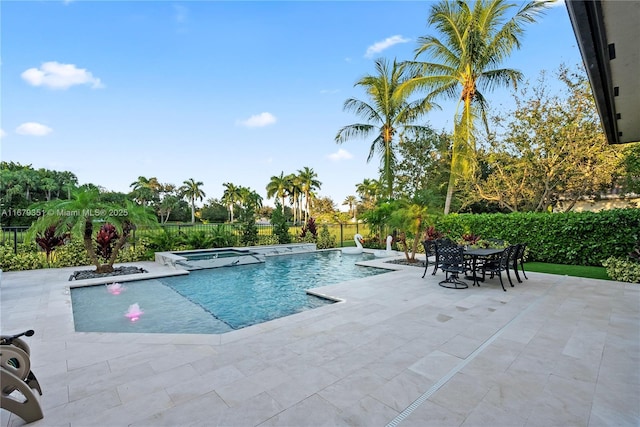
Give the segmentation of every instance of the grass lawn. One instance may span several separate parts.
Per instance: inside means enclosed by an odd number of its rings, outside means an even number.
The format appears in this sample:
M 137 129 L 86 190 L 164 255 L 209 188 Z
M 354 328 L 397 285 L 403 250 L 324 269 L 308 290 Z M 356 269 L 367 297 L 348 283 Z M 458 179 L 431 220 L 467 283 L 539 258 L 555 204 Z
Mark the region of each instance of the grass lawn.
M 604 267 L 586 266 L 581 266 L 558 264 L 534 262 L 525 262 L 525 271 L 539 272 L 542 273 L 554 274 L 597 279 L 611 280 L 608 276 Z

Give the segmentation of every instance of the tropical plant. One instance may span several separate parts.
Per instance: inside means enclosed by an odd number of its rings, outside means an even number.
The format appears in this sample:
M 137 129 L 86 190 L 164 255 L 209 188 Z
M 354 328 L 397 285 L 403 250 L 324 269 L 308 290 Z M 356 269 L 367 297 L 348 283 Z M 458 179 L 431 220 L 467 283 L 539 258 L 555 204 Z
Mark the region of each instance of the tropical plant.
M 241 201 L 241 187 L 237 186 L 232 183 L 223 183 L 223 187 L 225 188 L 221 201 L 226 205 L 229 211 L 230 217 L 230 222 L 233 223 L 234 221 L 234 206 Z
M 321 182 L 317 180 L 317 173 L 313 169 L 308 167 L 304 167 L 304 168 L 298 171 L 298 176 L 300 184 L 300 187 L 304 195 L 305 201 L 305 223 L 311 215 L 311 199 L 315 197 L 314 190 L 318 189 L 319 190 L 322 184 Z
M 181 194 L 185 197 L 190 201 L 191 211 L 191 222 L 195 224 L 195 200 L 199 199 L 201 202 L 206 195 L 207 194 L 199 187 L 203 186 L 203 182 L 197 181 L 197 182 L 192 178 L 191 178 L 183 182 L 183 185 L 180 189 Z
M 111 256 L 115 245 L 119 237 L 117 230 L 113 225 L 109 223 L 104 223 L 98 231 L 95 239 L 96 243 L 96 254 L 100 256 L 104 260 L 108 260 Z
M 357 200 L 356 196 L 352 195 L 348 195 L 345 199 L 342 204 L 343 205 L 348 205 L 349 209 L 349 213 L 354 219 L 356 218 L 357 206 Z
M 276 201 L 275 209 L 272 214 L 270 222 L 272 226 L 272 232 L 276 237 L 279 244 L 286 244 L 291 242 L 291 236 L 289 233 L 289 227 L 286 221 L 286 219 L 281 209 L 280 202 Z
M 327 224 L 323 224 L 317 238 L 316 243 L 316 249 L 327 249 L 336 247 L 336 236 L 332 235 L 329 230 Z
M 57 234 L 58 230 L 57 224 L 52 224 L 41 233 L 38 233 L 35 239 L 36 243 L 45 251 L 47 263 L 51 264 L 50 263 L 51 259 L 51 255 L 56 248 L 60 246 L 64 245 L 67 240 L 70 239 L 70 232 L 64 232 L 64 230 L 61 234 Z
M 317 229 L 314 218 L 310 217 L 302 228 L 300 237 L 304 239 L 308 236 L 314 240 L 317 238 Z
M 158 199 L 161 186 L 156 177 L 148 178 L 140 175 L 137 180 L 129 185 L 132 189 L 131 196 L 139 203 L 144 206 L 146 206 Z
M 399 236 L 397 240 L 402 244 L 407 261 L 412 262 L 417 262 L 415 257 L 423 230 L 428 221 L 427 207 L 414 201 L 403 199 L 395 202 L 396 208 L 389 219 L 389 225 L 390 225 L 400 230 Z M 409 250 L 407 242 L 407 237 L 412 238 L 411 254 L 409 254 Z
M 267 193 L 267 198 L 275 197 L 277 199 L 281 199 L 280 207 L 283 215 L 284 215 L 284 210 L 285 198 L 287 194 L 288 189 L 290 186 L 290 181 L 287 176 L 284 176 L 284 172 L 281 172 L 280 176 L 272 176 L 269 182 L 266 187 Z
M 377 152 L 381 158 L 381 179 L 385 186 L 385 196 L 391 198 L 393 194 L 394 168 L 396 164 L 396 150 L 394 137 L 398 130 L 408 133 L 421 131 L 424 127 L 413 124 L 420 116 L 432 108 L 432 104 L 428 98 L 412 102 L 408 101 L 412 91 L 400 90 L 408 79 L 403 67 L 394 60 L 390 66 L 386 59 L 380 58 L 375 61 L 376 75 L 367 75 L 356 82 L 355 86 L 362 86 L 369 98 L 368 102 L 352 98 L 345 100 L 343 110 L 352 112 L 366 120 L 366 123 L 351 124 L 340 129 L 334 140 L 339 144 L 356 137 L 366 138 L 373 134 L 375 137 L 371 144 L 367 162 L 371 160 Z
M 534 22 L 550 1 L 531 1 L 525 4 L 510 18 L 506 16 L 510 9 L 517 6 L 502 0 L 489 0 L 467 1 L 445 0 L 431 6 L 427 24 L 440 31 L 441 37 L 425 36 L 418 39 L 419 46 L 416 50 L 416 59 L 424 54 L 429 57 L 427 62 L 412 61 L 407 63 L 414 78 L 405 83 L 400 91 L 411 93 L 417 88 L 427 89 L 427 100 L 442 97 L 459 100 L 454 117 L 454 134 L 451 157 L 451 170 L 444 210 L 445 215 L 449 213 L 454 189 L 459 179 L 472 179 L 475 167 L 475 121 L 481 118 L 487 129 L 487 100 L 481 91 L 503 86 L 516 85 L 522 78 L 522 74 L 514 69 L 498 68 L 508 57 L 514 49 L 519 48 L 525 24 Z
M 145 225 L 151 227 L 157 223 L 156 217 L 144 208 L 130 201 L 126 201 L 124 206 L 109 203 L 101 202 L 99 190 L 93 189 L 84 191 L 79 189 L 72 192 L 72 200 L 56 200 L 36 204 L 31 207 L 45 213 L 31 227 L 27 235 L 29 239 L 53 225 L 59 229 L 68 230 L 73 234 L 81 237 L 89 259 L 96 267 L 96 272 L 105 273 L 113 271 L 113 265 L 120 250 L 126 243 L 131 232 L 139 225 Z M 111 255 L 105 263 L 101 263 L 95 250 L 93 232 L 94 223 L 103 224 L 107 222 L 113 224 L 117 230 L 119 237 L 113 248 Z

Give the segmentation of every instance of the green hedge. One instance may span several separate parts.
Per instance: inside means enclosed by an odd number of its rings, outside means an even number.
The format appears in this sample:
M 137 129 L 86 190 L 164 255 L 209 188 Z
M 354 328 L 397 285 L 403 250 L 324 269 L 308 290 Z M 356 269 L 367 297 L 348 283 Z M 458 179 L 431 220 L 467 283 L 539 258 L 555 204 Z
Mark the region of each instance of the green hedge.
M 626 257 L 640 240 L 640 209 L 616 209 L 596 213 L 592 212 L 484 214 L 452 214 L 435 218 L 435 224 L 437 229 L 456 239 L 464 233 L 470 232 L 485 238 L 497 238 L 513 243 L 527 243 L 529 249 L 528 254 L 528 261 L 548 262 L 563 264 L 591 266 L 601 266 L 603 261 L 611 257 Z

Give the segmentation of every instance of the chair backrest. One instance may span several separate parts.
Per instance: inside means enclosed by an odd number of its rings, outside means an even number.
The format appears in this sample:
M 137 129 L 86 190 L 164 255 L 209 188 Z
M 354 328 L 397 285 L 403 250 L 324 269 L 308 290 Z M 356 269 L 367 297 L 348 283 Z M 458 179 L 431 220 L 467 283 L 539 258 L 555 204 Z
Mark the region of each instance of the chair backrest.
M 464 266 L 464 250 L 461 246 L 445 244 L 443 245 L 437 245 L 438 249 L 439 261 L 442 267 L 460 266 Z
M 501 255 L 500 260 L 500 267 L 503 271 L 504 270 L 508 269 L 511 262 L 512 262 L 514 254 L 518 253 L 517 252 L 517 245 L 512 245 L 507 247 Z
M 425 252 L 426 256 L 434 255 L 436 252 L 436 241 L 434 240 L 424 240 L 422 242 Z
M 524 262 L 526 248 L 527 244 L 525 243 L 520 243 L 522 244 L 518 244 L 518 251 L 516 255 L 515 254 L 515 258 Z

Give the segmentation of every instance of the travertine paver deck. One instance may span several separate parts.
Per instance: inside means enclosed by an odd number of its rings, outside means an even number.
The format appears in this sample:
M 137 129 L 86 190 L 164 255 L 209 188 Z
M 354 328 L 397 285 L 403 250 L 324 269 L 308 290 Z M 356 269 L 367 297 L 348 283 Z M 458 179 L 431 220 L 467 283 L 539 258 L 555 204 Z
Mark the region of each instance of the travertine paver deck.
M 2 273 L 0 287 L 2 333 L 13 333 L 31 328 L 37 333 L 26 340 L 32 349 L 32 368 L 42 384 L 45 418 L 32 426 L 388 426 L 640 426 L 640 285 L 529 273 L 529 280 L 503 292 L 497 280 L 463 290 L 446 289 L 437 285 L 442 275 L 421 277 L 422 269 L 398 266 L 399 271 L 321 288 L 322 292 L 346 301 L 222 335 L 119 334 L 74 332 L 67 277 L 79 268 Z M 24 425 L 20 418 L 1 410 L 2 426 Z M 144 268 L 161 273 L 166 268 L 149 262 Z

